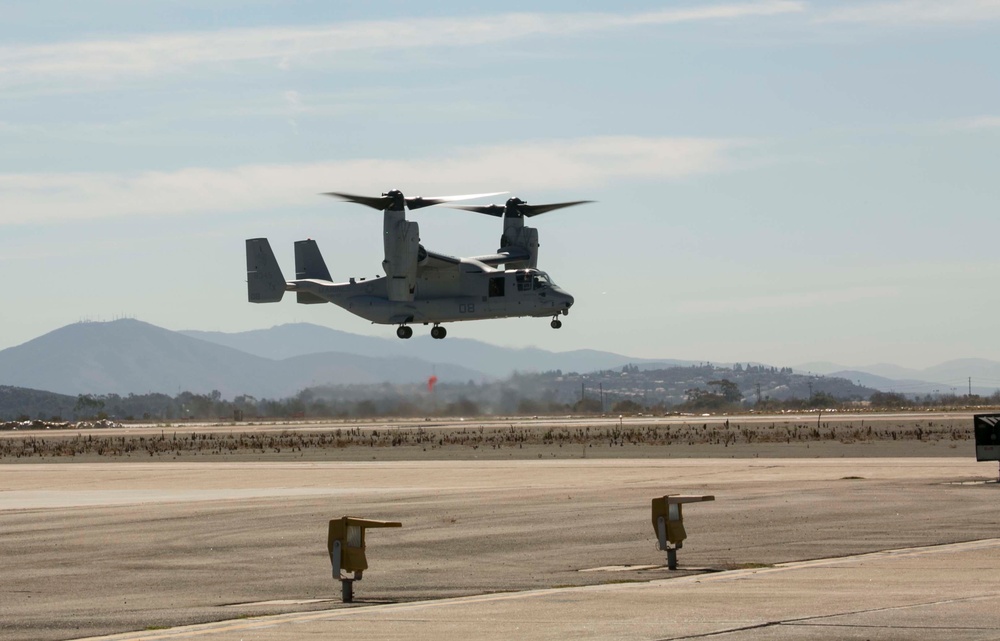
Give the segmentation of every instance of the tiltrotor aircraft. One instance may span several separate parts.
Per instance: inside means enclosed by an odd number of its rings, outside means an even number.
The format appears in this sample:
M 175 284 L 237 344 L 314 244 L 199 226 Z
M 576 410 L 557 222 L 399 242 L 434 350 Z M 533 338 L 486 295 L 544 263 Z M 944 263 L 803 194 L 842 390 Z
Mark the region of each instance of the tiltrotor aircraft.
M 411 323 L 433 324 L 431 337 L 442 340 L 448 332 L 440 323 L 524 316 L 551 317 L 551 328 L 559 329 L 562 324 L 558 316 L 567 314 L 575 298 L 554 284 L 546 273 L 537 269 L 538 230 L 524 225 L 524 218 L 592 201 L 578 201 L 532 206 L 517 198 L 510 198 L 505 205 L 465 206 L 455 207 L 504 219 L 500 247 L 495 254 L 462 258 L 431 252 L 420 244 L 418 222 L 405 220 L 405 211 L 454 201 L 497 195 L 489 194 L 427 198 L 407 198 L 397 189 L 375 198 L 335 192 L 324 194 L 383 211 L 385 276 L 367 280 L 351 278 L 347 283 L 334 283 L 315 241 L 305 240 L 294 243 L 296 280 L 286 281 L 266 238 L 246 239 L 248 298 L 251 303 L 279 302 L 286 291 L 295 291 L 298 304 L 332 303 L 374 323 L 399 325 L 395 334 L 404 340 L 412 337 Z

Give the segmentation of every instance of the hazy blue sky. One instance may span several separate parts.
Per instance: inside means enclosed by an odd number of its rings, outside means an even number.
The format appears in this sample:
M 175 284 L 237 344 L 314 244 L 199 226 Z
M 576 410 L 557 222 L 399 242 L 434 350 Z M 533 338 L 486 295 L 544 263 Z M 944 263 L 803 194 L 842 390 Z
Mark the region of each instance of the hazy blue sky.
M 770 0 L 739 2 L 360 2 L 356 1 L 3 2 L 0 35 L 0 349 L 81 319 L 108 320 L 124 314 L 171 329 L 244 330 L 297 321 L 392 337 L 394 328 L 369 324 L 333 306 L 246 303 L 244 238 L 269 236 L 287 277 L 294 272 L 292 241 L 316 238 L 336 280 L 381 273 L 381 221 L 379 213 L 316 195 L 331 190 L 376 194 L 395 187 L 412 196 L 507 190 L 532 203 L 590 198 L 600 202 L 535 218 L 542 241 L 540 266 L 578 299 L 559 332 L 543 318 L 451 324 L 449 335 L 552 349 L 596 348 L 639 356 L 794 364 L 825 359 L 851 365 L 885 362 L 921 367 L 956 357 L 1000 358 L 1000 1 L 825 2 Z M 433 207 L 416 213 L 426 247 L 466 256 L 494 251 L 501 230 L 498 219 Z

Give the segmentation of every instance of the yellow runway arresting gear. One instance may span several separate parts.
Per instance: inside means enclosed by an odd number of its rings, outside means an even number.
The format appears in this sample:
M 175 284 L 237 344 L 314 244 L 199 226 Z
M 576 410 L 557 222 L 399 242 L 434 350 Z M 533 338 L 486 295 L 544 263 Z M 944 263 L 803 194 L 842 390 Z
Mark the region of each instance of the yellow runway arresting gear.
M 353 582 L 362 579 L 363 571 L 368 568 L 365 552 L 365 530 L 371 528 L 402 527 L 401 523 L 360 518 L 349 516 L 329 520 L 329 525 L 327 546 L 332 566 L 333 579 L 342 581 L 342 601 L 349 604 L 353 599 Z M 353 573 L 353 577 L 343 576 L 344 572 Z
M 687 535 L 683 523 L 682 505 L 688 503 L 714 501 L 714 495 L 667 495 L 662 497 L 652 499 L 652 524 L 658 538 L 658 549 L 666 551 L 668 556 L 668 569 L 677 570 L 677 562 L 676 551 L 681 548 Z

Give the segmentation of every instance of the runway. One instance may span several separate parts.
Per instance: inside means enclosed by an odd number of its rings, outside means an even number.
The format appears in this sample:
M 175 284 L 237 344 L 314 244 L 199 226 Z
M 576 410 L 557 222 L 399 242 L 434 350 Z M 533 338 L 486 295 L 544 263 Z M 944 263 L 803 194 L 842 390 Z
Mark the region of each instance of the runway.
M 354 633 L 377 638 L 690 638 L 711 633 L 722 639 L 795 638 L 914 638 L 984 639 L 1000 637 L 1000 546 L 997 530 L 995 466 L 953 456 L 936 458 L 628 459 L 230 463 L 104 463 L 0 465 L 1 602 L 0 637 L 7 639 L 74 639 L 115 635 L 119 638 L 294 639 Z M 325 549 L 326 521 L 344 514 L 403 521 L 403 528 L 369 533 L 369 570 L 355 588 L 356 603 L 341 605 Z M 688 539 L 679 554 L 680 572 L 666 571 L 650 522 L 649 499 L 669 493 L 712 493 L 717 501 L 685 508 Z
M 780 564 L 771 568 L 738 570 L 642 583 L 564 588 L 272 616 L 249 619 L 237 619 L 161 631 L 148 631 L 90 638 L 86 641 L 156 641 L 170 639 L 202 639 L 212 641 L 267 639 L 278 641 L 333 635 L 386 639 L 566 639 L 686 639 L 710 637 L 717 639 L 882 639 L 899 638 L 991 640 L 1000 632 L 1000 538 L 973 542 L 897 550 L 838 558 Z M 817 599 L 816 584 L 822 584 L 822 600 Z

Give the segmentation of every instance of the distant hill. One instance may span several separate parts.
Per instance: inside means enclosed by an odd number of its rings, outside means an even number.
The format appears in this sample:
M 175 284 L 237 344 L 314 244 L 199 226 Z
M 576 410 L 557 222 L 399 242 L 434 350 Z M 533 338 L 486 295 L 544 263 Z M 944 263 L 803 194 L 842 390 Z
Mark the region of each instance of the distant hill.
M 423 381 L 433 373 L 442 381 L 481 380 L 485 374 L 473 369 L 447 364 L 435 364 L 416 358 L 388 358 L 376 359 L 341 353 L 324 353 L 279 360 L 265 358 L 154 326 L 137 320 L 126 319 L 103 323 L 78 323 L 61 328 L 20 345 L 0 351 L 0 384 L 68 394 L 138 394 L 157 392 L 174 395 L 182 391 L 201 393 L 217 390 L 227 397 L 242 394 L 271 398 L 290 396 L 311 385 L 365 383 L 409 383 Z
M 642 359 L 596 350 L 553 352 L 537 348 L 505 348 L 470 339 L 451 338 L 441 341 L 424 336 L 406 340 L 355 335 L 311 324 L 292 324 L 248 332 L 232 333 L 188 331 L 175 332 L 132 319 L 109 322 L 79 323 L 60 328 L 23 344 L 0 351 L 0 384 L 75 396 L 79 394 L 141 394 L 156 392 L 173 396 L 183 391 L 205 394 L 217 389 L 226 399 L 245 394 L 261 398 L 288 398 L 309 386 L 423 382 L 433 373 L 443 382 L 483 381 L 491 377 L 506 378 L 512 373 L 554 371 L 585 373 L 619 369 L 630 363 L 645 371 L 698 364 L 694 361 Z M 831 369 L 833 363 L 814 363 L 811 371 L 839 377 L 866 387 L 909 394 L 965 393 L 969 376 L 973 377 L 973 393 L 988 395 L 1000 387 L 1000 363 L 981 359 L 965 359 L 948 362 L 897 380 L 858 368 Z M 905 375 L 909 370 L 883 364 L 872 368 Z
M 884 392 L 893 392 L 908 395 L 914 395 L 939 394 L 951 391 L 941 384 L 913 379 L 893 379 L 857 370 L 844 370 L 831 373 L 826 376 L 843 378 L 857 383 L 862 386 Z
M 920 370 L 911 369 L 892 364 L 882 363 L 860 367 L 848 366 L 830 362 L 822 361 L 797 365 L 792 369 L 802 372 L 809 372 L 824 375 L 831 375 L 837 372 L 843 372 L 856 371 L 865 373 L 885 379 L 903 380 L 908 379 L 920 379 L 923 374 Z
M 263 359 L 204 341 L 198 341 L 137 320 L 120 320 L 111 322 L 91 322 L 68 325 L 20 345 L 0 351 L 0 383 L 67 394 L 141 393 L 152 392 L 175 394 L 181 391 L 210 391 L 215 388 L 225 393 L 243 393 L 246 388 L 260 390 L 267 379 Z
M 991 394 L 1000 388 L 1000 363 L 985 359 L 971 358 L 948 361 L 923 370 L 921 378 L 943 381 L 958 388 L 960 395 L 963 389 L 967 390 L 968 380 L 970 376 L 974 394 L 978 388 L 980 394 Z
M 73 396 L 63 395 L 45 391 L 0 385 L 0 420 L 10 420 L 25 416 L 36 418 L 42 417 L 49 418 L 58 417 L 66 420 L 73 419 L 77 398 Z
M 881 363 L 867 366 L 849 367 L 829 362 L 813 362 L 797 365 L 793 369 L 798 371 L 845 378 L 884 392 L 893 392 L 911 395 L 942 394 L 955 394 L 962 395 L 968 393 L 969 378 L 971 377 L 972 393 L 987 396 L 1000 389 L 1000 363 L 984 359 L 970 359 L 953 360 L 925 369 L 904 368 L 893 364 Z
M 309 323 L 291 323 L 264 329 L 230 333 L 214 331 L 182 330 L 178 332 L 183 335 L 236 349 L 249 354 L 276 360 L 324 352 L 338 352 L 378 357 L 404 355 L 404 349 L 398 344 L 402 342 L 395 336 L 391 339 L 354 334 Z M 413 339 L 408 343 L 415 343 L 419 339 Z M 413 352 L 406 356 L 416 356 Z
M 643 364 L 660 367 L 692 364 L 693 361 L 643 359 L 595 350 L 577 350 L 565 352 L 554 352 L 532 347 L 516 349 L 497 346 L 471 339 L 453 338 L 435 340 L 426 335 L 407 340 L 362 336 L 307 323 L 277 325 L 269 329 L 232 333 L 187 330 L 179 332 L 187 336 L 223 345 L 262 357 L 279 359 L 325 351 L 334 351 L 373 357 L 406 357 L 467 367 L 498 377 L 506 377 L 516 371 L 529 372 L 560 370 L 567 372 L 587 372 L 621 367 L 626 364 Z

